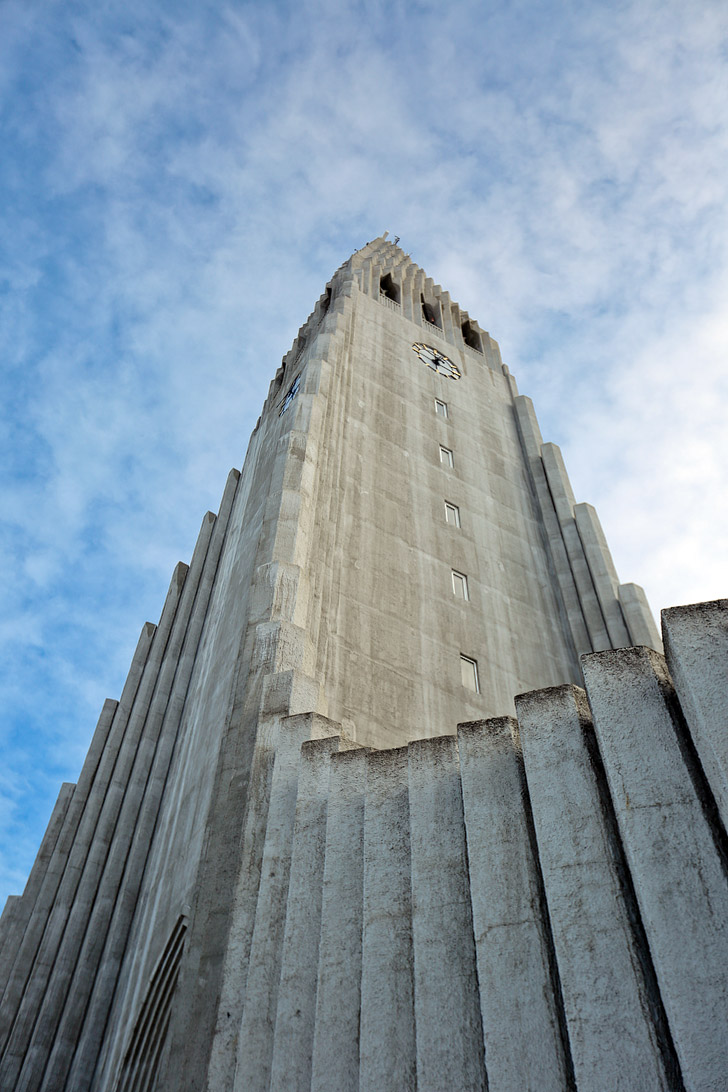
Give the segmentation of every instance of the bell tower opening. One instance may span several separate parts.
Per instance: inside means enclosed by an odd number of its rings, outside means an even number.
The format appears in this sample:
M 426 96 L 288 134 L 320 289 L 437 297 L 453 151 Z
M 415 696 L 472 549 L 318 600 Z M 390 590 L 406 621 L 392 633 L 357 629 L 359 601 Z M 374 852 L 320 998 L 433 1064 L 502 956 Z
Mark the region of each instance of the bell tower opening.
M 390 273 L 380 278 L 380 295 L 385 297 L 393 302 L 397 304 L 401 304 L 401 295 L 399 286 L 394 282 Z
M 478 352 L 483 353 L 481 336 L 468 319 L 462 323 L 461 330 L 464 341 L 468 346 Z

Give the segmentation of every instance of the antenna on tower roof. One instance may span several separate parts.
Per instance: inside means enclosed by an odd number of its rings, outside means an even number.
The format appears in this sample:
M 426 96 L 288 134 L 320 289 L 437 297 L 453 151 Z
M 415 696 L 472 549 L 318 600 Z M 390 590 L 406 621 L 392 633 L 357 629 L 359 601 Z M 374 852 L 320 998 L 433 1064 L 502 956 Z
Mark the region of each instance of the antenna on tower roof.
M 395 246 L 399 243 L 400 239 L 400 236 L 395 236 L 394 240 L 394 244 Z

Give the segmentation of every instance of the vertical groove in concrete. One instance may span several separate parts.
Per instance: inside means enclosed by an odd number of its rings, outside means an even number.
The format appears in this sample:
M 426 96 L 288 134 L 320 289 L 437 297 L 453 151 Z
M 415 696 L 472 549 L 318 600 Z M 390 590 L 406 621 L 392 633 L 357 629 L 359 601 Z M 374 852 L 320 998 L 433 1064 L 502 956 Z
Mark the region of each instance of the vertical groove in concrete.
M 361 1000 L 363 884 L 363 836 L 367 749 L 356 749 L 332 754 L 323 882 L 318 974 L 312 1067 L 311 1092 L 359 1092 L 359 1035 Z
M 552 987 L 548 940 L 542 917 L 542 902 L 537 864 L 532 853 L 525 809 L 525 783 L 522 760 L 515 742 L 515 723 L 510 717 L 458 725 L 458 738 L 471 891 L 489 1092 L 524 1092 L 531 1089 L 541 1092 L 562 1092 L 568 1085 L 568 1069 L 557 1007 Z
M 188 593 L 192 600 L 187 627 L 184 633 L 169 698 L 163 717 L 132 839 L 119 883 L 123 896 L 116 902 L 88 1009 L 80 1027 L 81 1004 L 76 1006 L 76 1019 L 66 1029 L 61 1025 L 57 1038 L 57 1045 L 65 1038 L 66 1044 L 62 1059 L 55 1047 L 48 1070 L 55 1081 L 73 1056 L 73 1065 L 68 1080 L 69 1089 L 85 1088 L 92 1079 L 128 938 L 137 898 L 153 836 L 186 695 L 204 623 L 224 537 L 224 523 L 219 527 L 215 516 L 208 512 L 204 518 L 191 563 Z M 84 976 L 88 983 L 93 977 L 87 972 Z
M 339 737 L 305 742 L 302 747 L 287 903 L 271 1067 L 270 1087 L 295 1092 L 309 1092 L 311 1085 L 311 1067 L 316 1009 L 316 997 L 329 783 L 331 756 L 339 747 Z
M 584 617 L 591 641 L 591 649 L 595 651 L 612 647 L 597 593 L 576 525 L 574 511 L 576 503 L 560 449 L 554 443 L 546 443 L 541 446 L 541 456 L 548 485 L 556 513 Z
M 662 615 L 667 663 L 699 758 L 715 798 L 724 826 L 728 829 L 728 727 L 726 715 L 726 665 L 728 661 L 728 600 L 724 600 L 668 609 Z
M 618 594 L 619 582 L 607 542 L 595 509 L 589 504 L 581 503 L 574 506 L 574 514 L 576 525 L 609 634 L 612 648 L 626 647 L 630 645 L 630 640 L 625 623 Z
M 585 675 L 597 735 L 614 806 L 662 996 L 687 1089 L 694 1092 L 723 1088 L 728 1067 L 728 1043 L 723 1020 L 716 1020 L 716 1013 L 724 1013 L 728 996 L 728 883 L 725 867 L 694 784 L 686 770 L 671 706 L 672 688 L 662 657 L 647 648 L 621 650 L 584 659 Z
M 75 970 L 78 953 L 98 891 L 98 886 L 114 841 L 114 834 L 134 767 L 148 708 L 162 668 L 169 638 L 173 628 L 187 573 L 187 566 L 177 565 L 150 652 L 113 770 L 113 776 L 102 802 L 98 821 L 87 837 L 77 841 L 83 860 L 81 877 L 70 872 L 68 898 L 56 903 L 38 957 L 48 970 L 40 976 L 37 968 L 25 997 L 0 1073 L 0 1086 L 5 1079 L 17 1080 L 22 1066 L 24 1073 L 18 1084 L 18 1091 L 25 1086 L 31 1088 L 39 1081 L 65 1002 L 68 988 Z
M 407 747 L 389 751 L 373 752 L 366 757 L 367 773 L 364 819 L 363 913 L 359 1092 L 383 1092 L 390 1089 L 399 1092 L 413 1092 L 417 1087 L 413 988 L 408 760 Z
M 143 627 L 119 702 L 106 702 L 37 903 L 35 913 L 26 930 L 0 1010 L 0 1042 L 5 1044 L 15 1022 L 14 1043 L 7 1043 L 6 1055 L 0 1065 L 0 1079 L 6 1065 L 15 1074 L 26 1049 L 31 1031 L 49 979 L 56 965 L 56 956 L 89 856 L 105 850 L 103 833 L 99 833 L 100 817 L 119 805 L 119 794 L 124 789 L 124 774 L 117 771 L 120 753 L 130 747 L 123 748 L 132 709 L 140 706 L 145 711 L 154 683 L 178 600 L 179 582 L 173 577 L 158 628 L 148 623 Z M 88 886 L 93 891 L 96 881 L 92 876 Z
M 51 816 L 22 895 L 15 905 L 10 922 L 6 921 L 4 913 L 1 924 L 3 928 L 2 946 L 0 948 L 0 998 L 28 923 L 34 912 L 36 903 L 45 878 L 76 787 L 74 783 L 63 783 L 52 811 Z
M 246 985 L 245 1004 L 237 1042 L 237 1066 L 233 1087 L 236 1092 L 268 1092 L 269 1080 L 287 901 L 301 749 L 308 735 L 309 723 L 306 717 L 293 717 L 284 721 L 280 729 L 273 770 L 264 850 Z
M 525 462 L 531 479 L 564 608 L 574 644 L 576 658 L 586 652 L 592 651 L 592 646 L 554 506 L 549 489 L 540 453 L 543 442 L 530 398 L 519 395 L 514 398 L 514 409 Z
M 442 1092 L 444 1074 L 450 1087 L 478 1092 L 486 1088 L 482 1026 L 464 831 L 462 798 L 455 737 L 449 736 L 410 742 L 408 752 L 412 874 L 412 924 L 414 959 L 417 1092 Z
M 640 970 L 641 958 L 624 899 L 596 775 L 584 742 L 584 732 L 592 730 L 584 691 L 566 686 L 518 697 L 516 703 L 527 779 L 561 981 L 578 1092 L 601 1092 L 606 1087 L 615 1092 L 631 1092 L 638 1087 L 665 1091 L 672 1087 L 665 1072 L 656 1031 L 650 1017 L 649 992 Z

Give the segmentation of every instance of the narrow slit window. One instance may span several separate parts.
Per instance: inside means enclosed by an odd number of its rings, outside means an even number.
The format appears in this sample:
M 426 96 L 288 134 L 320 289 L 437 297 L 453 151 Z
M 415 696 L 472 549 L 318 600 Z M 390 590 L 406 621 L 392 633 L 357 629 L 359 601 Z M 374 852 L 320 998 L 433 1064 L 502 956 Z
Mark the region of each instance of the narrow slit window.
M 440 445 L 439 449 L 440 455 L 440 463 L 451 468 L 454 466 L 452 450 Z
M 455 570 L 452 570 L 452 580 L 453 592 L 456 598 L 467 601 L 469 600 L 468 580 L 466 575 Z
M 475 693 L 480 693 L 479 684 L 477 661 L 461 654 L 460 658 L 461 666 L 461 680 L 464 687 Z
M 446 501 L 445 504 L 445 508 L 446 522 L 449 524 L 458 528 L 460 527 L 460 511 L 458 506 Z
M 448 418 L 448 408 L 447 403 L 437 399 L 435 399 L 435 410 L 436 414 L 444 418 Z

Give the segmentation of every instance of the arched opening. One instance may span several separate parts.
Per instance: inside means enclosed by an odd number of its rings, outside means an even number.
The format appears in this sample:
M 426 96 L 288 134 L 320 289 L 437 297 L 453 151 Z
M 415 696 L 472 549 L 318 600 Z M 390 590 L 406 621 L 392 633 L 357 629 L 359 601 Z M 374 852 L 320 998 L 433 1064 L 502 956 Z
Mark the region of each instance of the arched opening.
M 424 295 L 421 296 L 422 313 L 423 319 L 429 324 L 441 329 L 442 325 L 439 305 L 435 303 L 426 302 Z
M 401 299 L 400 288 L 393 280 L 391 274 L 387 273 L 386 275 L 380 278 L 380 295 L 385 297 L 395 303 L 400 305 Z
M 481 337 L 479 333 L 469 321 L 464 321 L 461 327 L 462 335 L 466 345 L 478 352 L 483 353 Z

